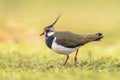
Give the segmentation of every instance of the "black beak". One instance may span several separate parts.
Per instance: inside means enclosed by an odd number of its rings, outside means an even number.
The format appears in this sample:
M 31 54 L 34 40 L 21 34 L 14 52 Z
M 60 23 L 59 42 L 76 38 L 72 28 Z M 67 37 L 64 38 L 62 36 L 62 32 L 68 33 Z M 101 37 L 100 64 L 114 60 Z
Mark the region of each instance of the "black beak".
M 45 33 L 44 32 L 39 35 L 41 36 L 45 34 Z

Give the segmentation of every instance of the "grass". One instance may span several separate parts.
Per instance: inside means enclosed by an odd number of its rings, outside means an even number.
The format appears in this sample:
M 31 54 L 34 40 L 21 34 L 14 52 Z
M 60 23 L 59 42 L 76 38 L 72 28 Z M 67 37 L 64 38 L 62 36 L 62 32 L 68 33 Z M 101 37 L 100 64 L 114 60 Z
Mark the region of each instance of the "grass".
M 70 58 L 66 66 L 61 66 L 61 65 L 64 61 L 66 57 L 58 54 L 56 54 L 43 45 L 35 44 L 30 45 L 30 44 L 21 43 L 15 44 L 17 43 L 1 43 L 0 50 L 0 80 L 7 80 L 5 79 L 14 80 L 62 80 L 60 79 L 69 80 L 74 80 L 72 79 L 78 80 L 82 79 L 83 80 L 115 80 L 119 79 L 120 67 L 120 59 L 117 52 L 119 52 L 119 50 L 115 53 L 110 55 L 106 54 L 106 56 L 104 53 L 98 54 L 101 52 L 97 51 L 99 49 L 95 48 L 94 49 L 92 52 L 88 51 L 93 49 L 89 47 L 95 47 L 96 44 L 91 46 L 90 44 L 89 44 L 84 47 L 80 49 L 78 58 L 79 60 L 77 65 L 75 66 L 73 65 L 73 61 L 74 53 L 70 55 Z M 105 48 L 98 46 L 100 51 L 101 50 L 105 51 L 106 48 L 107 50 L 107 45 Z M 94 53 L 95 50 L 97 53 Z M 99 44 L 98 42 L 97 46 Z M 92 44 L 94 44 L 93 42 Z M 99 54 L 99 58 L 98 56 Z

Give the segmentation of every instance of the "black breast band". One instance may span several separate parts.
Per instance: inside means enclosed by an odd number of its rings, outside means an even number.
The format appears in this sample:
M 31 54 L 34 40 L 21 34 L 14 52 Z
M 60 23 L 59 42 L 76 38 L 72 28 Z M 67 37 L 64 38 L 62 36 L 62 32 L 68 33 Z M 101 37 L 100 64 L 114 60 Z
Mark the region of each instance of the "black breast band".
M 52 46 L 52 45 L 54 38 L 53 36 L 49 36 L 51 37 L 47 37 L 46 40 L 46 44 L 50 49 Z

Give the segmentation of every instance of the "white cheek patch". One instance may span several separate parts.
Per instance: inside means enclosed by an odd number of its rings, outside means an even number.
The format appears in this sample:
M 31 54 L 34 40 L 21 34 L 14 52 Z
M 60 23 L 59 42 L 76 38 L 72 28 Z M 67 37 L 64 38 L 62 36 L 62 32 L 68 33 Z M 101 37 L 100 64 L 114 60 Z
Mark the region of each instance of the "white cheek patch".
M 47 33 L 47 35 L 48 37 L 53 35 L 55 32 L 51 32 Z
M 65 54 L 69 54 L 78 49 L 80 47 L 72 48 L 68 48 L 60 45 L 55 42 L 56 40 L 56 36 L 53 41 L 52 48 L 52 50 L 58 53 Z

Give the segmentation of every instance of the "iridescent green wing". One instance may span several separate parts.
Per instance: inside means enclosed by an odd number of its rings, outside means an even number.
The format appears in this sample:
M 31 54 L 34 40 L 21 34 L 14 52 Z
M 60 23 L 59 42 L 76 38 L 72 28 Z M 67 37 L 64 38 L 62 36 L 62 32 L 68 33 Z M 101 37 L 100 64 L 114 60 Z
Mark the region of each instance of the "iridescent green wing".
M 64 31 L 66 32 L 57 32 L 54 34 L 54 38 L 55 36 L 57 38 L 56 42 L 61 45 L 67 47 L 72 48 L 82 45 L 86 42 L 86 40 L 83 35 L 78 35 L 70 32 Z

